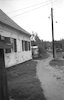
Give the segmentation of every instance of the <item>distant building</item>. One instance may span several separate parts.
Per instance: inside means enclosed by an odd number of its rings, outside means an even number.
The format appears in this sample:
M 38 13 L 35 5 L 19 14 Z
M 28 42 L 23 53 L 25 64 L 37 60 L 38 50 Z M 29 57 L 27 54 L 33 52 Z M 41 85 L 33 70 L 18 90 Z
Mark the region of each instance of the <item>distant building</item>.
M 62 48 L 62 42 L 60 41 L 55 41 L 54 43 L 56 48 Z
M 18 25 L 11 19 L 1 10 L 0 11 L 0 47 L 1 49 L 3 45 L 5 47 L 6 46 L 10 46 L 10 48 L 6 48 L 4 49 L 5 61 L 5 66 L 8 67 L 21 63 L 29 60 L 32 59 L 31 44 L 30 37 L 31 35 L 26 31 Z
M 56 54 L 57 59 L 58 58 L 62 58 L 64 55 L 64 40 L 58 40 L 60 41 L 56 41 L 54 42 Z
M 33 58 L 37 58 L 39 54 L 38 50 L 39 52 L 38 46 L 32 46 L 32 56 Z
M 37 58 L 39 54 L 39 49 L 37 44 L 35 40 L 33 39 L 32 38 L 31 43 L 32 53 L 32 57 L 35 58 Z

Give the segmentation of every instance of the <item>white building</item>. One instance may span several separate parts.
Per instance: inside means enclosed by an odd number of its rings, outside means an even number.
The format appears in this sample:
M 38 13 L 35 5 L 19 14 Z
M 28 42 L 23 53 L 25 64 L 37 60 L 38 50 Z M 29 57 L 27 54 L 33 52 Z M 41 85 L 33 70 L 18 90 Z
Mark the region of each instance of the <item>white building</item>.
M 1 49 L 2 45 L 6 46 L 5 45 L 12 47 L 10 48 L 5 48 L 4 51 L 5 62 L 5 66 L 8 67 L 21 63 L 29 60 L 32 59 L 31 45 L 30 38 L 31 35 L 26 31 L 19 26 L 11 19 L 1 10 L 0 11 L 0 47 Z

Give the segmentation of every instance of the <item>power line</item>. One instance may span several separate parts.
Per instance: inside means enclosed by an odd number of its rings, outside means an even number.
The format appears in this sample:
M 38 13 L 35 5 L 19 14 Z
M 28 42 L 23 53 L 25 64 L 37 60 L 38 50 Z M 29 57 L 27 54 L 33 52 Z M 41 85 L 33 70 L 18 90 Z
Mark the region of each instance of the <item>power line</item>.
M 45 4 L 47 5 L 43 5 L 32 9 L 24 12 L 16 15 L 14 16 L 12 16 L 12 18 L 16 17 L 29 12 L 35 10 L 36 10 L 44 6 L 46 6 L 50 4 L 50 3 Z M 57 1 L 53 2 L 54 3 Z
M 41 5 L 45 3 L 46 5 L 47 2 L 50 3 L 48 0 L 46 2 L 42 2 L 38 4 L 36 4 L 26 7 L 19 9 L 9 12 L 6 13 L 14 13 L 18 11 L 26 9 L 37 6 Z M 52 1 L 51 3 L 53 3 Z M 55 0 L 55 1 L 56 1 L 57 0 Z
M 47 0 L 46 2 L 42 2 L 38 4 L 36 4 L 26 7 L 19 9 L 9 12 L 6 13 L 14 13 L 18 11 L 26 9 L 37 6 L 41 5 L 50 1 Z

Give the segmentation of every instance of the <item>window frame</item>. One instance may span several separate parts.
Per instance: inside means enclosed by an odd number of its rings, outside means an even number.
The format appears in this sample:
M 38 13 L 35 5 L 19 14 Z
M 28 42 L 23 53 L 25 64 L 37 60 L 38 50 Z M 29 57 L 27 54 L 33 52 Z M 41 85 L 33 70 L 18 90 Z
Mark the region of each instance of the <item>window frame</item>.
M 10 38 L 10 42 L 12 44 L 12 48 L 7 48 L 5 49 L 5 52 L 7 55 L 8 53 L 17 52 L 17 42 L 15 38 L 7 37 L 7 38 Z M 6 51 L 9 50 L 10 52 Z M 6 38 L 6 37 L 5 37 Z

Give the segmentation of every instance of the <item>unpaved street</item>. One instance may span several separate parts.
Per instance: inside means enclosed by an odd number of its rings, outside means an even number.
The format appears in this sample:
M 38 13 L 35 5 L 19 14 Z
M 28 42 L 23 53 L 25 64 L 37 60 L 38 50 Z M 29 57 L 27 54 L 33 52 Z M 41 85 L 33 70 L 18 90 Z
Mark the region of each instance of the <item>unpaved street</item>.
M 52 56 L 50 56 L 50 57 L 44 60 L 38 61 L 37 70 L 37 75 L 40 80 L 42 87 L 44 91 L 45 97 L 46 95 L 47 100 L 64 100 L 64 70 L 57 69 L 50 66 L 49 63 L 49 62 L 52 58 Z

